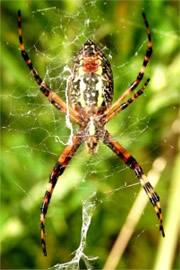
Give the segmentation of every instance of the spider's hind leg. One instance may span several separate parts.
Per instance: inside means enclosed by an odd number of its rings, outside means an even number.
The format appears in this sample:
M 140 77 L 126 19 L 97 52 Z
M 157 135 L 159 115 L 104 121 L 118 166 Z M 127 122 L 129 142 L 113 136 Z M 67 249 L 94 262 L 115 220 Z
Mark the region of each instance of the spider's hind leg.
M 136 164 L 137 168 L 135 169 L 134 170 L 136 175 L 139 179 L 145 191 L 149 198 L 150 202 L 151 202 L 158 217 L 160 224 L 160 231 L 162 232 L 162 236 L 165 237 L 165 234 L 162 222 L 163 221 L 161 208 L 160 203 L 160 199 L 158 195 L 154 190 L 152 186 L 143 172 L 142 168 L 139 166 L 137 162 L 136 161 L 137 166 Z
M 67 145 L 64 151 L 58 160 L 58 161 L 54 167 L 50 175 L 48 184 L 47 189 L 44 196 L 43 202 L 41 208 L 40 220 L 41 228 L 41 243 L 44 255 L 47 256 L 46 246 L 45 235 L 45 218 L 48 208 L 52 194 L 58 179 L 60 175 L 62 175 L 64 171 L 72 157 L 73 156 L 80 145 L 82 140 L 81 137 L 80 133 L 77 133 L 72 139 L 72 145 Z
M 140 182 L 149 198 L 150 202 L 151 202 L 158 217 L 160 225 L 160 231 L 162 232 L 162 236 L 165 237 L 165 235 L 163 225 L 163 220 L 162 216 L 160 203 L 160 199 L 156 192 L 154 190 L 152 186 L 143 172 L 142 168 L 141 167 L 138 163 L 124 147 L 118 142 L 114 140 L 110 134 L 106 131 L 106 135 L 104 136 L 103 141 L 117 156 L 121 158 L 124 163 L 131 169 L 133 170 L 140 181 Z

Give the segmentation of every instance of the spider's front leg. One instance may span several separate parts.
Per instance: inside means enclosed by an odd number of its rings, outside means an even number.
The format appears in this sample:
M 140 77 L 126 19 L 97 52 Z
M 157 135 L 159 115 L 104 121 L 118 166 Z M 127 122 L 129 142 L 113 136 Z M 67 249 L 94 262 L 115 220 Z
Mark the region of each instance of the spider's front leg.
M 165 233 L 164 232 L 162 214 L 161 212 L 160 199 L 156 192 L 154 190 L 152 186 L 143 172 L 142 168 L 141 167 L 138 163 L 131 155 L 127 150 L 123 148 L 121 144 L 113 139 L 111 135 L 106 131 L 105 135 L 103 139 L 104 144 L 106 144 L 117 156 L 121 158 L 124 163 L 131 169 L 135 172 L 136 176 L 139 178 L 140 182 L 149 198 L 150 202 L 151 202 L 158 217 L 160 224 L 160 231 L 162 232 L 162 236 L 165 237 Z
M 112 119 L 114 115 L 118 113 L 121 109 L 120 107 L 122 102 L 135 90 L 141 81 L 144 75 L 145 70 L 148 63 L 152 54 L 152 43 L 150 30 L 146 15 L 145 15 L 144 11 L 142 14 L 146 28 L 148 39 L 148 47 L 140 70 L 137 77 L 125 91 L 114 104 L 105 111 L 103 116 L 105 120 L 106 124 L 110 119 Z
M 72 157 L 73 156 L 80 145 L 82 140 L 80 132 L 79 131 L 72 139 L 72 145 L 68 145 L 58 160 L 52 171 L 50 175 L 48 184 L 47 189 L 44 196 L 43 202 L 41 208 L 40 222 L 41 226 L 41 243 L 44 255 L 47 256 L 46 246 L 45 237 L 45 218 L 48 208 L 51 197 L 55 186 L 59 176 L 63 174 L 64 171 Z
M 66 113 L 69 109 L 70 117 L 74 122 L 79 123 L 79 115 L 75 110 L 70 107 L 67 107 L 66 103 L 53 91 L 45 84 L 34 67 L 26 51 L 25 50 L 22 35 L 21 15 L 21 11 L 19 9 L 18 12 L 18 28 L 19 42 L 20 46 L 21 54 L 28 67 L 33 75 L 35 80 L 39 86 L 40 88 L 40 90 L 48 99 L 56 108 L 64 113 Z

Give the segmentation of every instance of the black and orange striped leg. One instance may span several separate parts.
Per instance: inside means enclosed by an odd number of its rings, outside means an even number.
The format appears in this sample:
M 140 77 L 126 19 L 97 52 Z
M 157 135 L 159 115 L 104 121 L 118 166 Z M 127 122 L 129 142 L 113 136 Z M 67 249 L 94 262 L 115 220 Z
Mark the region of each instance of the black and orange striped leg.
M 41 243 L 44 255 L 47 256 L 46 246 L 45 235 L 45 218 L 48 208 L 53 191 L 59 176 L 63 174 L 64 171 L 72 157 L 75 153 L 79 146 L 80 146 L 81 142 L 80 134 L 77 133 L 72 139 L 72 145 L 68 145 L 58 160 L 50 175 L 48 184 L 47 189 L 44 196 L 43 202 L 41 208 L 40 220 L 41 228 Z
M 149 61 L 152 54 L 152 43 L 150 30 L 146 15 L 145 15 L 144 11 L 142 14 L 146 28 L 147 32 L 148 40 L 148 48 L 146 52 L 142 66 L 138 75 L 136 79 L 130 86 L 128 90 L 128 94 L 129 92 L 130 90 L 130 93 L 138 86 L 142 79 L 144 75 L 145 69 Z
M 146 88 L 150 80 L 149 78 L 148 78 L 142 88 L 139 90 L 130 98 L 125 102 L 121 104 L 119 108 L 115 111 L 113 113 L 111 116 L 114 117 L 116 114 L 125 109 L 131 104 L 132 104 L 132 102 L 144 93 L 144 91 Z M 105 118 L 105 122 L 106 124 L 106 120 Z
M 18 31 L 19 39 L 21 54 L 28 67 L 33 75 L 35 80 L 39 86 L 40 88 L 40 90 L 48 99 L 57 109 L 65 113 L 68 111 L 66 110 L 69 109 L 70 115 L 70 117 L 74 122 L 79 123 L 79 115 L 76 111 L 69 107 L 67 108 L 67 106 L 65 102 L 53 91 L 45 84 L 34 67 L 33 66 L 31 61 L 26 51 L 25 50 L 22 35 L 21 15 L 21 11 L 19 9 L 18 12 Z
M 132 91 L 136 89 L 137 85 L 138 86 L 142 79 L 143 78 L 146 67 L 150 59 L 152 52 L 152 43 L 150 30 L 149 26 L 145 13 L 142 13 L 142 15 L 144 19 L 145 24 L 148 38 L 148 48 L 145 55 L 140 71 L 137 76 L 135 81 L 129 86 L 118 100 L 109 108 L 105 111 L 103 116 L 105 120 L 106 124 L 114 115 L 114 111 L 116 111 L 119 107 L 124 99 L 128 97 L 132 92 Z
M 125 102 L 120 105 L 119 110 L 118 108 L 116 112 L 115 110 L 115 114 L 116 114 L 125 109 L 131 104 L 132 104 L 132 102 L 144 93 L 144 91 L 146 88 L 150 80 L 149 78 L 148 78 L 141 89 L 137 91 L 134 95 Z
M 156 192 L 154 190 L 152 186 L 143 172 L 142 168 L 141 167 L 135 159 L 125 148 L 123 148 L 121 144 L 113 139 L 111 135 L 106 131 L 106 133 L 103 139 L 103 141 L 117 156 L 121 158 L 124 163 L 131 169 L 133 170 L 140 181 L 141 184 L 149 198 L 150 202 L 151 202 L 158 217 L 160 225 L 160 231 L 162 232 L 162 236 L 165 237 L 165 233 L 164 232 L 162 214 L 161 212 L 160 199 Z

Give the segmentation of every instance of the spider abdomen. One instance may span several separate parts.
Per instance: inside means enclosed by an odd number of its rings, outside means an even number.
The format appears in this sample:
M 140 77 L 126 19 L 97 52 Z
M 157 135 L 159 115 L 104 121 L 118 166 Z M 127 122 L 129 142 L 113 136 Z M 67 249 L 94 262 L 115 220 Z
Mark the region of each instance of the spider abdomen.
M 113 92 L 113 77 L 111 68 L 109 62 L 105 56 L 102 52 L 94 42 L 88 39 L 84 44 L 74 59 L 72 75 L 70 82 L 70 99 L 72 104 L 74 108 L 78 110 L 79 107 L 84 108 L 94 107 L 101 108 L 101 111 L 104 110 L 110 106 L 112 102 Z

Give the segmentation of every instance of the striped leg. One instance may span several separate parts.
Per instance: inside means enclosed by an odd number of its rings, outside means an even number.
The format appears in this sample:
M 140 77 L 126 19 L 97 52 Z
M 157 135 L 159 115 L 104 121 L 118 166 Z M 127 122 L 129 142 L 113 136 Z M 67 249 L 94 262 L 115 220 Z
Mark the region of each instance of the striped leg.
M 62 154 L 58 160 L 50 175 L 48 184 L 47 189 L 44 196 L 43 202 L 41 208 L 40 220 L 41 228 L 41 243 L 44 255 L 47 256 L 46 248 L 45 235 L 45 218 L 48 208 L 53 191 L 59 176 L 62 175 L 62 174 L 67 166 L 72 157 L 73 156 L 80 145 L 81 144 L 81 140 L 80 136 L 77 136 L 80 134 L 76 134 L 73 138 L 72 140 L 73 144 L 67 146 Z
M 24 48 L 24 45 L 22 37 L 21 15 L 21 11 L 19 10 L 18 10 L 18 31 L 19 39 L 21 54 L 28 67 L 33 75 L 35 80 L 39 86 L 41 91 L 55 107 L 64 113 L 66 113 L 68 108 L 67 107 L 66 103 L 53 91 L 45 84 L 39 75 L 36 70 L 33 66 L 31 61 L 27 53 Z M 79 115 L 76 111 L 69 107 L 70 116 L 73 121 L 77 123 L 79 123 Z
M 131 94 L 134 89 L 138 86 L 142 79 L 144 75 L 145 69 L 150 59 L 152 52 L 152 43 L 150 30 L 149 26 L 145 13 L 142 13 L 142 17 L 143 16 L 146 28 L 148 37 L 148 48 L 145 55 L 144 60 L 139 73 L 135 81 L 130 85 L 128 89 L 126 89 L 122 96 L 109 108 L 104 112 L 105 123 L 106 122 L 108 122 L 112 117 L 113 112 L 117 110 L 121 104 L 124 99 Z
M 140 182 L 149 198 L 150 202 L 151 202 L 158 217 L 160 225 L 160 231 L 162 232 L 162 236 L 165 237 L 164 229 L 163 226 L 163 222 L 160 203 L 160 199 L 156 192 L 154 190 L 152 186 L 145 175 L 144 174 L 142 169 L 138 163 L 127 151 L 127 150 L 122 147 L 120 143 L 114 140 L 110 134 L 106 131 L 106 135 L 104 136 L 103 141 L 117 156 L 121 158 L 124 163 L 131 169 L 135 172 L 136 176 L 139 178 Z
M 116 114 L 125 109 L 136 99 L 141 95 L 145 92 L 144 91 L 150 80 L 149 78 L 148 78 L 142 88 L 139 90 L 130 98 L 125 102 L 121 104 L 119 108 L 111 114 L 111 118 L 113 118 Z M 107 120 L 108 119 L 105 119 L 105 124 Z

